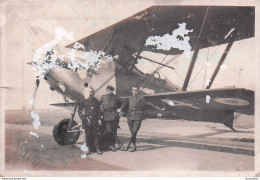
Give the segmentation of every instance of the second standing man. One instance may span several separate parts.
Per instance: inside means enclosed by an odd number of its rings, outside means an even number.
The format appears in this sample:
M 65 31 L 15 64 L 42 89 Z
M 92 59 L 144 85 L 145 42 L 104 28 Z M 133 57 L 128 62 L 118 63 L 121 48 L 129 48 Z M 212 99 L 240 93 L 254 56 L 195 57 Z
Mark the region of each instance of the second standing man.
M 111 142 L 111 149 L 113 152 L 116 151 L 115 145 L 117 136 L 117 130 L 119 122 L 119 115 L 118 110 L 122 104 L 122 103 L 119 97 L 113 93 L 115 88 L 109 85 L 108 85 L 106 89 L 106 90 L 108 93 L 102 96 L 100 100 L 100 104 L 103 106 L 104 112 L 103 118 L 105 125 L 106 130 L 105 131 L 103 134 L 103 136 L 110 136 Z

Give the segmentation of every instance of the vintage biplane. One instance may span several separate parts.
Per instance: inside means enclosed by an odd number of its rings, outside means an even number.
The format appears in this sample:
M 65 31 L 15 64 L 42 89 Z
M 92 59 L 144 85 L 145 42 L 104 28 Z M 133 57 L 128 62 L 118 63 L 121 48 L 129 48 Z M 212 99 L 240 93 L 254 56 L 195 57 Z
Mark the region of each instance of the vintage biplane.
M 57 71 L 51 70 L 46 74 L 44 78 L 50 86 L 51 90 L 56 91 L 64 96 L 65 102 L 53 104 L 52 105 L 69 109 L 73 111 L 72 116 L 59 122 L 54 128 L 53 135 L 57 143 L 62 144 L 71 144 L 76 142 L 79 137 L 79 131 L 80 125 L 73 119 L 77 110 L 77 105 L 84 97 L 84 88 L 89 87 L 93 87 L 97 98 L 106 93 L 105 89 L 107 85 L 111 85 L 115 87 L 117 96 L 118 95 L 124 99 L 131 95 L 131 86 L 138 85 L 141 89 L 147 102 L 148 107 L 145 112 L 146 118 L 160 118 L 194 120 L 208 122 L 221 123 L 235 131 L 233 127 L 233 122 L 236 117 L 235 113 L 254 115 L 254 91 L 248 89 L 231 87 L 227 88 L 210 89 L 220 69 L 234 42 L 254 37 L 255 21 L 255 7 L 215 6 L 153 6 L 130 17 L 97 32 L 82 39 L 76 42 L 85 46 L 77 50 L 77 54 L 90 51 L 103 51 L 105 54 L 114 56 L 113 60 L 104 62 L 98 70 L 90 69 L 87 70 L 83 79 L 79 75 L 77 70 L 72 70 L 64 66 L 63 71 Z M 163 79 L 159 77 L 161 68 L 168 68 L 174 71 L 174 68 L 168 64 L 181 55 L 184 51 L 177 48 L 172 48 L 168 50 L 159 49 L 152 46 L 145 45 L 147 38 L 153 36 L 162 36 L 166 34 L 171 34 L 182 22 L 186 22 L 186 28 L 194 30 L 188 34 L 192 52 L 191 61 L 182 87 L 175 85 L 168 78 Z M 193 91 L 187 91 L 191 75 L 200 49 L 209 47 L 222 45 L 226 43 L 226 48 L 214 72 L 211 77 L 210 82 L 205 89 Z M 149 74 L 145 74 L 137 68 L 137 64 L 140 59 L 145 59 L 153 63 L 157 66 L 156 70 Z M 174 56 L 165 63 L 165 59 L 158 61 L 142 56 L 142 51 L 149 51 Z M 75 42 L 65 47 L 68 48 L 73 48 Z M 178 35 L 180 41 L 187 35 Z M 36 90 L 39 84 L 37 79 Z M 208 96 L 211 100 L 206 100 Z

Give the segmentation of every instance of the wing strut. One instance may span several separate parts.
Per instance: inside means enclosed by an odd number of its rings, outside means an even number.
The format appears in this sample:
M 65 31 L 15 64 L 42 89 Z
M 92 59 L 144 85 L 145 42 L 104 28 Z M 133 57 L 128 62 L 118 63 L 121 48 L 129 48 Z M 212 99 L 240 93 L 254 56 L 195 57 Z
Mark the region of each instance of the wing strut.
M 186 76 L 182 89 L 184 91 L 186 91 L 191 75 L 197 58 L 198 53 L 200 49 L 200 47 L 202 43 L 203 38 L 206 30 L 206 26 L 210 17 L 210 7 L 207 7 L 207 8 L 202 25 L 198 36 L 197 39 L 196 45 L 194 51 L 190 64 L 188 71 L 186 75 Z
M 228 44 L 220 60 L 219 61 L 219 62 L 211 78 L 210 77 L 210 81 L 207 87 L 206 88 L 206 89 L 210 89 L 210 88 L 220 69 L 220 67 L 223 63 L 231 48 L 238 33 L 237 29 L 236 31 L 235 29 L 234 33 L 233 33 L 229 43 Z

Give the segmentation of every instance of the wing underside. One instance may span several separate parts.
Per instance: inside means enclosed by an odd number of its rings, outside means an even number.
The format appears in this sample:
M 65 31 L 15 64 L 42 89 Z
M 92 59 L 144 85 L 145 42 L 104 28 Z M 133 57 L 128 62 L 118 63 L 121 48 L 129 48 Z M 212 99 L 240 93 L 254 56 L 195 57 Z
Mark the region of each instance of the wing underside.
M 233 88 L 223 88 L 221 89 L 204 90 L 198 91 L 174 92 L 170 93 L 166 93 L 150 95 L 144 95 L 147 101 L 155 104 L 159 102 L 165 104 L 167 109 L 174 109 L 178 108 L 200 110 L 224 111 L 232 111 L 244 113 L 254 113 L 254 92 L 250 90 L 245 89 Z
M 173 31 L 178 28 L 180 23 L 186 23 L 186 29 L 191 30 L 188 35 L 190 39 L 189 42 L 193 51 L 196 45 L 198 36 L 208 7 L 206 6 L 153 6 L 132 16 L 106 28 L 97 32 L 78 41 L 77 41 L 85 46 L 85 51 L 95 50 L 96 51 L 103 51 L 107 54 L 112 55 L 118 55 L 117 62 L 127 68 L 131 67 L 135 58 L 132 54 L 144 51 L 151 51 L 156 53 L 169 54 L 173 55 L 182 53 L 178 48 L 172 48 L 169 50 L 155 49 L 154 46 L 145 46 L 146 39 L 151 36 L 162 36 L 166 34 L 172 34 Z M 207 26 L 207 29 L 202 42 L 201 48 L 209 47 L 224 44 L 229 42 L 228 34 L 235 29 L 238 31 L 238 35 L 235 39 L 235 41 L 254 37 L 255 31 L 255 7 L 223 6 L 211 6 L 209 11 L 210 13 L 210 19 L 206 22 Z M 73 48 L 74 43 L 67 46 L 69 48 Z
M 56 107 L 59 107 L 67 109 L 73 111 L 76 103 L 74 102 L 68 102 L 64 103 L 57 103 L 49 104 Z

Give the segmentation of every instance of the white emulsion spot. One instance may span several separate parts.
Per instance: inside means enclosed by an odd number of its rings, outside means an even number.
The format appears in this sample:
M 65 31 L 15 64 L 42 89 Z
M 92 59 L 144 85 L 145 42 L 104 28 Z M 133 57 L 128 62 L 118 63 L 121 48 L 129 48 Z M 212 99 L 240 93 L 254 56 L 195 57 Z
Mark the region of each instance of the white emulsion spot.
M 42 143 L 41 145 L 42 149 L 44 146 Z
M 40 61 L 39 59 L 34 61 L 33 62 L 33 69 L 36 73 L 35 72 L 36 76 L 39 76 L 44 77 L 44 75 L 48 73 L 50 69 L 54 69 L 57 71 L 61 71 L 64 65 L 66 64 L 69 69 L 75 70 L 76 68 L 82 70 L 86 70 L 90 69 L 93 70 L 97 70 L 102 62 L 103 64 L 105 60 L 113 60 L 114 57 L 110 55 L 105 55 L 105 52 L 101 51 L 97 51 L 81 52 L 77 51 L 77 49 L 82 48 L 84 49 L 84 45 L 81 44 L 77 42 L 73 45 L 77 48 L 75 49 L 70 49 L 70 51 L 61 53 L 50 49 L 47 54 L 47 51 L 46 52 L 47 55 Z M 37 52 L 36 50 L 35 55 Z
M 227 68 L 227 65 L 224 65 L 224 64 L 220 66 L 220 70 L 223 70 Z
M 83 69 L 88 70 L 88 69 L 96 71 L 100 68 L 100 64 L 103 63 L 105 63 L 106 60 L 113 60 L 114 57 L 110 55 L 105 55 L 105 52 L 101 51 L 94 51 L 84 52 L 83 55 L 78 56 L 74 54 L 77 52 L 75 51 L 77 50 L 73 49 L 69 52 L 69 57 L 70 61 L 68 64 L 68 68 L 73 69 L 77 68 L 82 70 Z
M 40 119 L 39 115 L 35 112 L 33 110 L 31 113 L 31 116 L 34 120 L 34 122 L 32 123 L 34 127 L 34 129 L 38 129 L 41 124 L 39 119 Z
M 27 143 L 27 139 L 25 139 L 25 143 Z
M 168 34 L 168 33 L 162 36 L 152 36 L 148 37 L 145 44 L 146 46 L 150 45 L 152 46 L 156 46 L 157 49 L 167 50 L 168 51 L 172 48 L 176 48 L 180 50 L 184 50 L 184 54 L 188 57 L 190 57 L 190 55 L 191 47 L 189 43 L 190 37 L 186 35 L 189 35 L 187 34 L 194 31 L 186 29 L 186 23 L 179 23 L 179 28 L 172 31 L 172 35 Z
M 57 71 L 61 71 L 66 63 L 68 68 L 73 70 L 77 68 L 77 69 L 86 70 L 90 69 L 95 70 L 99 68 L 103 60 L 112 60 L 115 56 L 114 57 L 110 55 L 105 55 L 105 52 L 101 51 L 92 51 L 81 53 L 77 50 L 81 49 L 85 50 L 84 45 L 79 43 L 80 42 L 75 42 L 72 49 L 68 53 L 57 52 L 54 48 L 62 39 L 64 37 L 73 42 L 73 32 L 67 33 L 63 27 L 57 27 L 55 30 L 56 38 L 49 42 L 45 44 L 40 48 L 37 49 L 34 53 L 32 60 L 33 69 L 36 77 L 44 77 L 51 69 L 55 69 Z
M 85 159 L 83 158 L 86 158 L 87 155 L 86 154 L 82 154 L 81 157 L 81 158 Z
M 174 106 L 174 102 L 175 101 L 171 100 L 167 103 L 171 106 Z
M 83 44 L 77 42 L 76 41 L 73 47 L 73 48 L 78 49 L 82 48 L 84 50 L 85 49 Z
M 207 81 L 207 86 L 209 86 L 209 84 L 211 81 L 209 78 Z
M 86 142 L 83 142 L 85 143 L 81 145 L 81 151 L 86 152 L 87 152 L 89 148 L 86 146 Z
M 43 62 L 45 61 L 47 57 L 46 56 L 47 52 L 50 52 L 53 48 L 53 47 L 57 45 L 62 38 L 65 37 L 71 41 L 73 41 L 73 32 L 67 33 L 63 27 L 57 27 L 56 29 L 55 27 L 56 38 L 53 40 L 45 44 L 40 48 L 36 50 L 33 56 L 32 61 L 33 69 L 35 72 L 35 76 L 40 76 L 44 77 L 44 76 L 48 71 L 50 69 L 58 65 L 56 61 L 57 57 L 55 53 L 49 55 L 48 57 L 48 61 L 47 63 Z
M 33 99 L 28 102 L 32 105 L 35 105 L 35 99 Z
M 37 137 L 39 137 L 39 135 L 37 133 L 30 131 L 30 135 Z
M 206 103 L 209 103 L 210 102 L 210 98 L 211 98 L 208 94 L 206 97 Z

